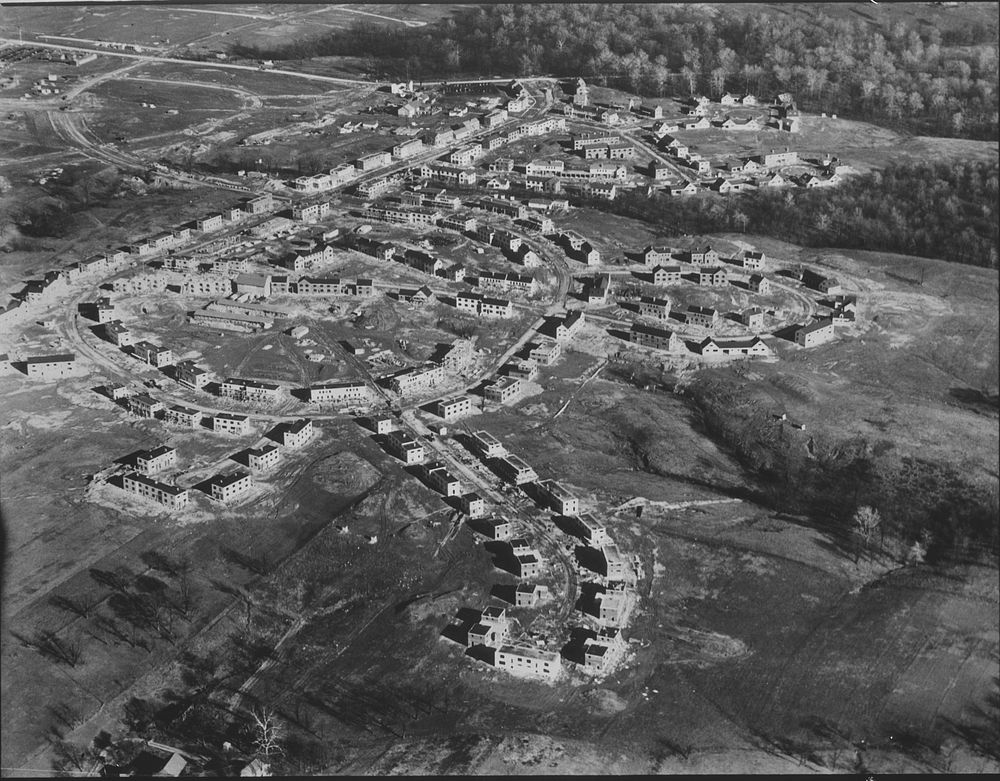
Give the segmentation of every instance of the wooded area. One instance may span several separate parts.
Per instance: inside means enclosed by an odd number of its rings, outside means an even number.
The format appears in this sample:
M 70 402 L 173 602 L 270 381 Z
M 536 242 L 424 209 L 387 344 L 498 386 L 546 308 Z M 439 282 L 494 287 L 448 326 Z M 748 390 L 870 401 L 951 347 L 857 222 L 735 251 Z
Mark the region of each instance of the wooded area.
M 717 197 L 647 197 L 644 191 L 625 191 L 614 201 L 591 202 L 604 210 L 642 219 L 668 229 L 691 234 L 736 231 L 767 235 L 804 246 L 861 248 L 934 258 L 996 269 L 1000 239 L 998 204 L 998 164 L 962 163 L 892 164 L 882 171 L 850 177 L 837 187 L 787 190 L 767 190 Z
M 805 112 L 834 112 L 847 117 L 874 120 L 926 134 L 986 139 L 997 137 L 997 27 L 974 22 L 944 35 L 934 26 L 922 25 L 919 32 L 897 21 L 885 32 L 862 13 L 853 19 L 787 14 L 776 8 L 758 13 L 712 17 L 702 6 L 634 5 L 521 4 L 485 6 L 460 10 L 450 19 L 424 28 L 386 27 L 366 22 L 292 43 L 263 48 L 236 44 L 231 51 L 236 56 L 261 59 L 305 59 L 321 56 L 367 57 L 372 76 L 424 80 L 458 75 L 571 76 L 649 96 L 701 93 L 717 96 L 731 90 L 769 96 L 786 90 L 794 93 Z

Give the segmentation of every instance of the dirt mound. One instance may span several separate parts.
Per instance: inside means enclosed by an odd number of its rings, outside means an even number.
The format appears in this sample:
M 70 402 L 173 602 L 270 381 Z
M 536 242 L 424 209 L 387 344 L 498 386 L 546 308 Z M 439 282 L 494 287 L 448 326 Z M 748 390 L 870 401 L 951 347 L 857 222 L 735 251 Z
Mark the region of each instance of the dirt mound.
M 380 303 L 364 311 L 354 323 L 359 328 L 382 331 L 390 331 L 396 329 L 400 323 L 400 318 L 391 305 L 387 303 Z

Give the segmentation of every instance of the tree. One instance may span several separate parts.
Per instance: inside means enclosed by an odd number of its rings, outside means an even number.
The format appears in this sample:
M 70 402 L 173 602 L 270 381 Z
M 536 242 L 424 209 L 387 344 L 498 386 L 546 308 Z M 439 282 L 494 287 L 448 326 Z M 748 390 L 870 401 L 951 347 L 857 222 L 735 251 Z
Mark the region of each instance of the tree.
M 267 707 L 255 707 L 251 710 L 252 726 L 254 745 L 256 753 L 266 759 L 274 755 L 279 755 L 284 752 L 279 742 L 282 734 L 281 725 L 277 722 L 276 715 L 273 710 Z
M 853 518 L 853 522 L 856 530 L 864 542 L 865 546 L 869 546 L 882 521 L 881 514 L 874 508 L 866 505 L 858 508 L 855 512 Z

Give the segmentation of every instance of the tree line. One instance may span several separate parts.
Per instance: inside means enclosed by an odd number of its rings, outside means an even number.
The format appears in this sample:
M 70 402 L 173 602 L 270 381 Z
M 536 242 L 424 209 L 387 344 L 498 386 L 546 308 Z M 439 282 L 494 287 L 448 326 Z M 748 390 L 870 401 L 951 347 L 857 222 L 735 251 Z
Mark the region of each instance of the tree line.
M 928 134 L 987 139 L 997 138 L 997 26 L 976 22 L 944 34 L 931 25 L 914 29 L 898 21 L 883 30 L 859 13 L 856 19 L 833 18 L 821 12 L 788 13 L 784 8 L 715 16 L 699 6 L 588 4 L 507 4 L 461 9 L 449 18 L 423 28 L 387 27 L 365 22 L 293 42 L 267 46 L 233 45 L 233 56 L 256 59 L 307 59 L 323 56 L 364 57 L 370 73 L 379 77 L 424 80 L 460 75 L 585 77 L 593 82 L 651 96 L 706 92 L 718 96 L 729 90 L 767 96 L 786 91 L 795 93 L 803 109 L 883 122 Z
M 869 249 L 941 259 L 980 267 L 997 268 L 1000 215 L 998 204 L 998 162 L 961 163 L 894 163 L 879 171 L 848 177 L 841 185 L 829 188 L 761 190 L 724 196 L 647 197 L 645 191 L 625 191 L 613 202 L 573 201 L 647 221 L 674 232 L 696 234 L 742 230 L 807 246 Z

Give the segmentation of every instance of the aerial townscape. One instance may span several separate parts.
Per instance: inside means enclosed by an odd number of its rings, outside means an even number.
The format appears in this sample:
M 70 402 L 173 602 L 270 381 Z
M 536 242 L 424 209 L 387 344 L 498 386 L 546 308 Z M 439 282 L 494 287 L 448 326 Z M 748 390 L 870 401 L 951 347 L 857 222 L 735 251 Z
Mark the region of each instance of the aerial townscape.
M 6 4 L 0 10 L 0 500 L 5 546 L 2 616 L 2 775 L 179 776 L 1000 772 L 1000 403 L 998 399 L 998 22 L 995 3 L 609 4 L 112 4 Z

